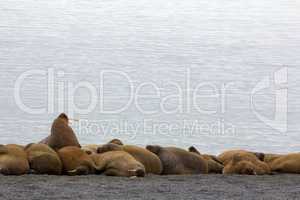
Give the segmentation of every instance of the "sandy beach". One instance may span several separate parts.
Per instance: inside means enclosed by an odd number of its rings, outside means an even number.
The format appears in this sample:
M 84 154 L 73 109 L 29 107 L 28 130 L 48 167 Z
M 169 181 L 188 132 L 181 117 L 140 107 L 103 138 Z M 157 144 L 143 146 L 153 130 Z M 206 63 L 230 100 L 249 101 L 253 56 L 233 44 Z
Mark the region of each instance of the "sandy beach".
M 0 190 L 0 199 L 5 200 L 50 200 L 69 199 L 76 200 L 111 199 L 115 200 L 122 199 L 141 199 L 150 200 L 154 199 L 165 200 L 170 199 L 175 200 L 209 199 L 213 200 L 220 199 L 224 200 L 243 199 L 263 199 L 268 200 L 299 199 L 300 195 L 300 175 L 294 175 L 258 176 L 244 176 L 204 175 L 182 176 L 148 176 L 145 178 L 137 178 L 133 179 L 114 177 L 109 177 L 98 175 L 69 177 L 67 176 L 56 176 L 26 175 L 24 176 L 0 176 L 1 185 Z

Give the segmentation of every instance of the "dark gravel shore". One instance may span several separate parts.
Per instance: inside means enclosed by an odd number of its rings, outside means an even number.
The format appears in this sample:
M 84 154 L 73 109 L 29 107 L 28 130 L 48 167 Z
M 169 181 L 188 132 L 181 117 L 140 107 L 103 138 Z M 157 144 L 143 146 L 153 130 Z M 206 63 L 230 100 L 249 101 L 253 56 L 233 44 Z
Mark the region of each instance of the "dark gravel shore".
M 145 178 L 138 178 L 134 179 L 114 177 L 96 176 L 80 176 L 75 177 L 61 176 L 49 176 L 27 175 L 25 176 L 0 176 L 1 187 L 0 188 L 0 199 L 23 200 L 50 200 L 70 199 L 74 200 L 109 199 L 117 200 L 134 199 L 161 199 L 170 200 L 180 199 L 184 200 L 195 199 L 210 199 L 214 200 L 219 199 L 226 199 L 230 200 L 235 199 L 260 199 L 269 200 L 276 199 L 281 200 L 300 199 L 300 175 L 253 176 L 234 176 L 212 175 L 178 176 L 149 176 Z

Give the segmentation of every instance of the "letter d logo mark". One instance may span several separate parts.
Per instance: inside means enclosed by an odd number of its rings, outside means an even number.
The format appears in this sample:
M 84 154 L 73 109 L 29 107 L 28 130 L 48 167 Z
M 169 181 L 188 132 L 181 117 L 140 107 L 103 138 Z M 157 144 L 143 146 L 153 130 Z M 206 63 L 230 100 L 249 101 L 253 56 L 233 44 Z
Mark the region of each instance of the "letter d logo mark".
M 287 132 L 288 106 L 288 68 L 284 67 L 274 73 L 273 82 L 274 80 L 273 84 L 271 78 L 272 77 L 267 76 L 257 84 L 254 88 L 251 93 L 251 108 L 254 113 L 259 120 L 263 122 L 267 125 L 276 130 L 282 133 L 286 133 Z M 270 119 L 260 114 L 256 109 L 254 103 L 254 98 L 255 94 L 262 90 L 269 88 L 270 89 L 272 85 L 271 86 L 271 82 L 275 90 L 275 114 L 273 119 Z

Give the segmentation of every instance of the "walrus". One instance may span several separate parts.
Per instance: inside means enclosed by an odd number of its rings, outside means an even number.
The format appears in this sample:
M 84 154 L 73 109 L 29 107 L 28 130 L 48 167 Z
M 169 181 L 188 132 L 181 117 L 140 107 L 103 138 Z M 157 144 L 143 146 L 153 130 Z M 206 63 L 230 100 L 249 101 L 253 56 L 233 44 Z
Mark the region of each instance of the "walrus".
M 85 151 L 78 147 L 74 146 L 67 146 L 69 147 L 64 147 L 59 150 L 57 152 L 62 162 L 63 166 L 63 173 L 69 175 L 82 175 L 93 174 L 95 173 L 97 169 L 91 157 Z
M 193 146 L 192 146 L 188 148 L 189 152 L 194 153 L 200 156 L 206 160 L 208 164 L 208 173 L 219 173 L 221 174 L 223 170 L 224 166 L 223 166 L 222 162 L 219 161 L 214 155 L 202 154 Z
M 264 154 L 262 153 L 254 152 L 243 150 L 230 150 L 226 151 L 217 156 L 217 159 L 222 162 L 224 166 L 230 161 L 231 161 L 234 155 L 240 153 L 250 153 L 256 156 L 260 161 L 264 161 Z
M 81 147 L 75 134 L 72 129 L 69 125 L 69 120 L 68 116 L 64 113 L 62 113 L 55 119 L 52 125 L 51 129 L 51 133 L 48 137 L 38 143 L 46 144 L 50 146 L 52 148 L 57 151 L 61 148 L 68 146 L 74 146 Z
M 257 173 L 256 166 L 251 162 L 246 160 L 242 160 L 241 158 L 237 156 L 233 156 L 232 160 L 228 162 L 225 166 L 223 170 L 223 174 L 232 174 L 249 175 L 257 175 Z
M 292 173 L 299 174 L 300 172 L 300 153 L 289 153 L 291 154 L 283 155 L 273 155 L 272 157 L 273 159 L 269 164 L 272 171 L 272 172 L 281 173 Z
M 110 151 L 124 151 L 128 153 L 132 156 L 138 161 L 144 165 L 146 172 L 146 173 L 157 174 L 157 175 L 161 174 L 163 169 L 162 164 L 158 156 L 155 154 L 147 150 L 147 149 L 132 145 L 125 145 L 121 146 L 116 144 L 111 143 L 98 147 L 97 153 L 102 153 Z
M 31 169 L 33 173 L 38 174 L 59 175 L 62 173 L 62 163 L 57 153 L 47 145 L 45 144 L 36 144 L 30 143 L 32 144 L 28 144 L 25 148 L 25 151 L 27 154 L 29 164 Z
M 27 158 L 27 156 L 23 148 L 18 145 L 11 144 L 7 145 L 0 145 L 0 173 L 4 175 L 20 175 L 27 174 L 29 171 L 29 164 Z
M 138 162 L 135 158 L 128 153 L 124 151 L 111 151 L 100 154 L 92 154 L 91 157 L 97 167 L 97 170 L 108 176 L 113 176 L 132 177 L 144 177 L 145 175 L 145 168 L 142 163 Z
M 233 154 L 232 155 L 232 151 L 229 151 L 230 156 L 225 156 L 222 158 L 226 157 L 227 159 L 224 161 L 225 165 L 223 170 L 223 174 L 239 174 L 256 175 L 260 175 L 271 174 L 271 170 L 269 166 L 264 162 L 259 160 L 257 156 L 254 154 L 250 152 L 244 151 L 238 151 Z M 224 152 L 223 155 L 226 155 L 226 152 Z
M 195 174 L 207 174 L 208 172 L 208 165 L 207 161 L 203 158 L 190 152 L 186 151 L 186 150 L 174 147 L 165 147 L 150 145 L 149 145 L 145 147 L 147 149 L 158 156 L 162 162 L 163 168 L 162 174 L 164 175 Z

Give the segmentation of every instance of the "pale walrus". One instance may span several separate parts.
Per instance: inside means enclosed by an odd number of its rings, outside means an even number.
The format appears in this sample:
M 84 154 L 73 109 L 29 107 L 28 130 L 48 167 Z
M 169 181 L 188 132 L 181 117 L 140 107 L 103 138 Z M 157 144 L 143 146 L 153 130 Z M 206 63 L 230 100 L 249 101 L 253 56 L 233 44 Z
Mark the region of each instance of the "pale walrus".
M 29 164 L 27 158 L 27 156 L 23 148 L 22 148 L 18 145 L 11 144 L 9 145 L 0 145 L 0 173 L 6 175 L 21 175 L 25 174 L 29 172 Z
M 73 146 L 69 146 L 67 147 L 61 148 L 58 152 L 58 154 L 62 162 L 63 166 L 63 172 L 68 175 L 81 175 L 94 174 L 96 171 L 96 167 L 93 161 L 89 155 L 83 150 L 78 147 Z
M 255 152 L 243 150 L 228 150 L 224 152 L 217 156 L 217 159 L 222 162 L 224 166 L 230 161 L 231 161 L 234 155 L 241 153 L 250 153 L 256 156 L 260 161 L 264 161 L 264 156 L 266 156 L 262 153 Z
M 208 172 L 211 173 L 222 173 L 224 167 L 222 163 L 216 158 L 216 156 L 206 154 L 202 154 L 193 146 L 192 146 L 188 148 L 189 152 L 195 153 L 196 154 L 200 156 L 206 160 L 207 160 L 208 164 Z
M 233 154 L 232 155 L 232 151 L 229 152 L 230 156 L 224 156 L 227 158 L 225 162 L 225 166 L 223 170 L 223 174 L 239 174 L 256 175 L 260 175 L 271 174 L 271 172 L 270 168 L 267 164 L 262 161 L 260 161 L 256 155 L 250 152 L 244 151 L 237 151 Z M 223 155 L 226 155 L 226 152 L 224 152 Z
M 98 148 L 98 153 L 102 153 L 110 151 L 124 151 L 128 153 L 132 156 L 138 161 L 143 164 L 146 170 L 146 173 L 157 174 L 161 174 L 163 169 L 162 164 L 158 156 L 155 154 L 144 148 L 132 145 L 123 145 L 121 146 L 116 144 L 110 143 L 109 144 L 103 145 L 99 147 Z
M 272 171 L 278 173 L 293 173 L 300 174 L 300 153 L 289 153 L 291 154 L 283 155 L 273 155 L 275 154 L 269 155 L 269 156 L 273 158 L 273 160 L 269 162 L 269 164 L 271 168 Z
M 79 143 L 75 134 L 72 129 L 69 125 L 69 119 L 67 115 L 63 113 L 62 112 L 54 121 L 51 128 L 51 132 L 50 136 L 49 136 L 40 142 L 41 143 L 49 145 L 49 146 L 55 150 L 59 150 L 61 148 L 68 146 L 74 146 L 81 147 Z
M 208 172 L 208 164 L 206 160 L 199 156 L 187 151 L 186 150 L 174 147 L 165 147 L 148 145 L 146 148 L 147 149 L 155 154 L 159 157 L 161 161 L 163 166 L 163 170 L 162 174 L 166 175 L 177 174 L 207 174 Z
M 59 175 L 61 174 L 62 170 L 62 164 L 60 159 L 57 153 L 47 145 L 45 144 L 30 144 L 25 147 L 30 167 L 33 173 L 38 174 Z
M 108 176 L 114 176 L 133 177 L 144 177 L 145 175 L 145 170 L 144 166 L 128 153 L 124 151 L 110 151 L 100 154 L 92 154 L 91 157 L 97 167 L 98 172 L 101 172 Z

